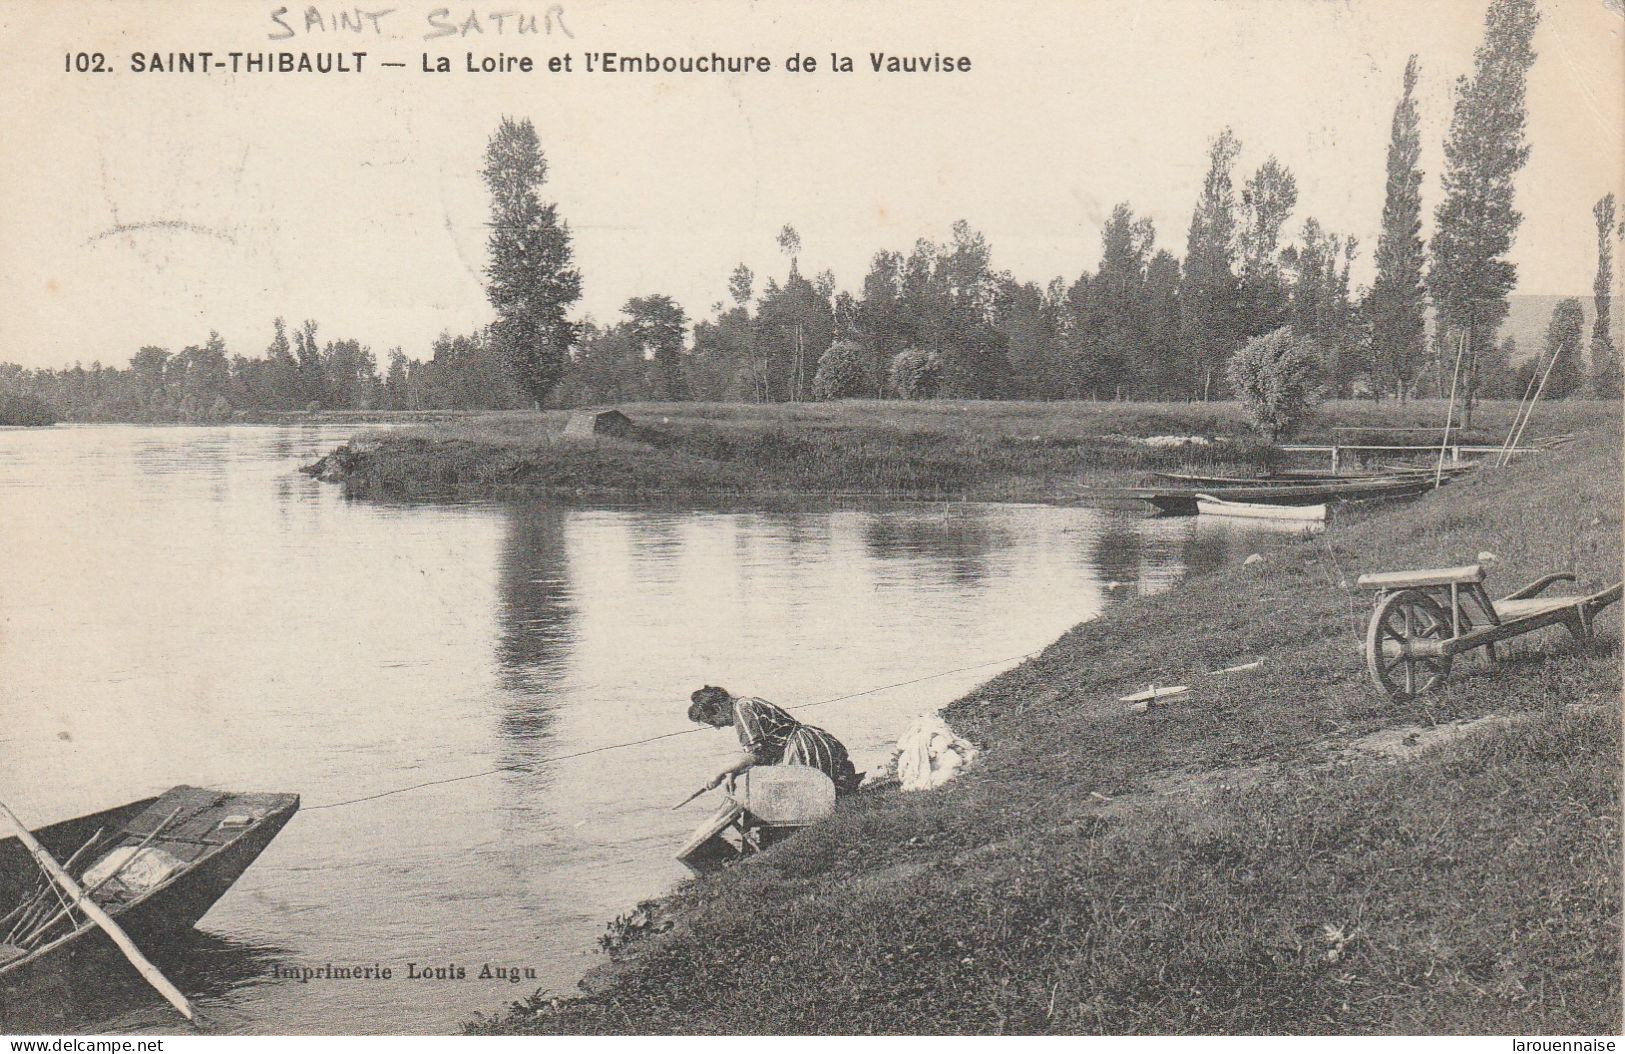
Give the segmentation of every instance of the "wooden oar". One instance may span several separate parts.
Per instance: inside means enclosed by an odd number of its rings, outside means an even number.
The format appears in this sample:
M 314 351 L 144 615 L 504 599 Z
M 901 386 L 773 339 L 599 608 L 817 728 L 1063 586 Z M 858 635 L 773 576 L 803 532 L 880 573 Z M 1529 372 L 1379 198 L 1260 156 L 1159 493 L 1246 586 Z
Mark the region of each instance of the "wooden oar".
M 77 902 L 81 910 L 102 929 L 143 977 L 179 1012 L 190 1021 L 195 1018 L 194 1010 L 184 995 L 154 966 L 149 962 L 121 927 L 98 905 L 84 894 L 76 882 L 62 868 L 4 802 L 0 802 L 0 811 L 12 824 L 20 841 L 30 850 L 40 867 Z

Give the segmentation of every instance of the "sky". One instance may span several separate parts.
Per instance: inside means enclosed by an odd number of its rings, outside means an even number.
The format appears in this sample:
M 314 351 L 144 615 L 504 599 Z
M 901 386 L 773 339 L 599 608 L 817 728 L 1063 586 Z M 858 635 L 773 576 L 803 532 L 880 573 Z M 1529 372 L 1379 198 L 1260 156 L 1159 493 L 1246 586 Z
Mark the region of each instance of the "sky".
M 1407 55 L 1420 55 L 1425 215 L 1436 205 L 1453 86 L 1481 38 L 1485 0 L 1080 0 L 1043 3 L 562 0 L 558 3 L 375 0 L 363 10 L 395 9 L 357 32 L 334 29 L 341 6 L 321 3 L 308 31 L 302 3 L 9 0 L 0 10 L 0 195 L 0 359 L 34 367 L 93 361 L 122 365 L 144 344 L 179 349 L 219 330 L 232 353 L 263 354 L 274 317 L 318 320 L 323 338 L 356 337 L 380 355 L 397 345 L 419 358 L 439 331 L 466 332 L 491 320 L 482 287 L 488 202 L 478 174 L 485 143 L 504 114 L 534 121 L 550 166 L 545 192 L 569 224 L 585 290 L 575 316 L 612 320 L 629 297 L 665 292 L 699 318 L 727 296 L 727 275 L 743 261 L 763 280 L 788 269 L 773 240 L 786 222 L 800 230 L 802 271 L 832 270 L 841 288 L 857 289 L 874 252 L 945 237 L 959 218 L 986 234 L 996 267 L 1041 283 L 1097 265 L 1101 224 L 1120 200 L 1155 221 L 1159 245 L 1181 255 L 1211 136 L 1228 123 L 1242 142 L 1236 185 L 1272 153 L 1297 175 L 1300 201 L 1289 235 L 1309 216 L 1362 241 L 1355 282 L 1371 280 L 1390 123 Z M 1618 0 L 1544 0 L 1528 97 L 1531 158 L 1516 187 L 1524 222 L 1513 251 L 1523 293 L 1589 295 L 1597 259 L 1591 205 L 1610 189 L 1625 199 L 1625 27 Z M 367 51 L 363 74 L 133 73 L 132 53 L 196 51 Z M 583 74 L 585 52 L 766 55 L 774 71 L 748 75 Z M 574 56 L 574 73 L 422 73 L 423 56 L 448 58 L 460 72 L 467 55 Z M 869 52 L 970 57 L 970 72 L 884 75 L 867 70 Z M 473 16 L 485 32 L 423 39 L 439 6 L 455 26 Z M 64 73 L 66 55 L 101 51 L 113 73 Z M 498 11 L 534 14 L 539 33 L 494 32 Z M 799 51 L 820 60 L 814 73 L 785 73 L 784 58 Z M 852 56 L 856 72 L 829 72 L 830 52 Z M 270 14 L 286 5 L 290 40 Z

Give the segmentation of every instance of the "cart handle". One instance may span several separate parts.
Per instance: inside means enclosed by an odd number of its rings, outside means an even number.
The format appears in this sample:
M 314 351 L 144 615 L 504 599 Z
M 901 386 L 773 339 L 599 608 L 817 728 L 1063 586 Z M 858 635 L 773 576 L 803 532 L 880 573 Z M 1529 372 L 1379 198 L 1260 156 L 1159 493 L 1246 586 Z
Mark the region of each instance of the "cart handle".
M 1562 581 L 1575 581 L 1575 574 L 1567 572 L 1560 572 L 1545 576 L 1513 593 L 1500 599 L 1506 601 L 1525 599 L 1535 596 L 1554 583 Z

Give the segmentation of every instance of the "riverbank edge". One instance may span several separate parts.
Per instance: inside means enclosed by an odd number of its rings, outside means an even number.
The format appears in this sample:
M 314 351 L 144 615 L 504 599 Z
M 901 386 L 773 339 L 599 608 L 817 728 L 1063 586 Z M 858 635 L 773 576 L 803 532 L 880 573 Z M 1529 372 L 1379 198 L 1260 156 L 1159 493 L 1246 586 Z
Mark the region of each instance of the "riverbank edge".
M 1054 505 L 1093 504 L 1149 509 L 1133 492 L 1149 485 L 1146 472 L 1104 469 L 1094 471 L 1087 482 L 1073 482 L 1058 488 L 1053 482 L 1017 481 L 952 490 L 922 487 L 859 490 L 835 487 L 794 487 L 766 481 L 709 480 L 676 482 L 654 470 L 644 478 L 621 485 L 606 485 L 575 476 L 561 480 L 531 474 L 527 466 L 511 467 L 511 456 L 497 447 L 474 447 L 456 456 L 493 466 L 495 477 L 463 475 L 455 467 L 426 465 L 403 453 L 401 443 L 367 438 L 346 443 L 299 469 L 302 474 L 341 487 L 347 498 L 385 502 L 496 502 L 546 499 L 570 502 L 648 505 L 680 504 L 686 507 L 748 503 L 767 507 L 804 502 L 968 503 Z M 1170 461 L 1170 470 L 1181 466 Z
M 729 499 L 816 497 L 1059 503 L 1125 500 L 1126 490 L 1156 484 L 1156 472 L 1193 469 L 1204 474 L 1252 474 L 1285 466 L 1293 457 L 1254 436 L 1238 403 L 1194 404 L 844 401 L 790 404 L 641 404 L 591 412 L 527 411 L 447 419 L 416 426 L 363 431 L 303 470 L 355 497 L 391 501 L 470 501 L 544 497 L 596 500 Z M 1304 429 L 1303 440 L 1390 443 L 1398 436 L 1420 437 L 1409 457 L 1430 460 L 1443 406 L 1344 402 L 1326 405 Z M 1473 437 L 1498 443 L 1517 408 L 1511 404 L 1482 404 Z M 1583 403 L 1545 412 L 1547 428 L 1566 428 L 1608 417 L 1609 407 Z M 1373 465 L 1407 457 L 1405 452 L 1389 447 L 1368 453 Z M 1305 467 L 1328 469 L 1325 453 L 1305 456 Z M 1356 467 L 1357 459 L 1344 456 L 1342 468 Z
M 349 497 L 390 501 L 469 501 L 541 498 L 650 501 L 678 499 L 795 499 L 1022 502 L 1052 504 L 1091 500 L 1124 501 L 1124 490 L 1151 480 L 1153 472 L 1197 466 L 1214 471 L 1257 471 L 1275 462 L 1268 449 L 1241 435 L 1160 448 L 1145 446 L 1139 437 L 1070 437 L 1053 443 L 1013 437 L 948 440 L 870 429 L 857 440 L 793 428 L 711 431 L 702 425 L 682 433 L 649 427 L 624 437 L 566 437 L 539 424 L 535 434 L 517 439 L 472 439 L 430 428 L 360 435 L 300 469 L 317 480 L 341 485 Z M 861 450 L 849 457 L 848 442 Z
M 1620 560 L 1620 441 L 1616 425 L 1561 457 L 1460 483 L 1409 505 L 1353 515 L 1331 538 L 1280 542 L 1263 550 L 1263 561 L 1194 580 L 1158 597 L 1131 599 L 946 707 L 943 715 L 989 750 L 983 763 L 947 788 L 926 795 L 864 794 L 827 821 L 744 866 L 689 882 L 610 927 L 617 956 L 583 982 L 584 996 L 537 996 L 467 1025 L 473 1032 L 849 1032 L 875 1028 L 862 1003 L 889 1009 L 892 1031 L 1081 1031 L 1077 1009 L 1055 1014 L 1065 969 L 1048 992 L 1033 989 L 1017 947 L 1007 948 L 1003 979 L 984 977 L 959 992 L 958 975 L 986 972 L 973 955 L 956 956 L 976 941 L 951 939 L 905 965 L 893 956 L 956 931 L 907 908 L 924 900 L 954 915 L 978 890 L 977 865 L 1020 885 L 1055 842 L 1083 841 L 1151 851 L 1158 867 L 1179 872 L 1192 865 L 1185 847 L 1148 832 L 1132 812 L 1208 829 L 1249 804 L 1296 793 L 1311 821 L 1332 806 L 1383 793 L 1410 809 L 1459 779 L 1451 749 L 1488 760 L 1478 772 L 1513 771 L 1511 726 L 1481 727 L 1406 760 L 1413 773 L 1397 776 L 1381 764 L 1337 765 L 1371 737 L 1412 738 L 1444 725 L 1506 714 L 1534 719 L 1548 740 L 1599 724 L 1594 707 L 1573 718 L 1564 703 L 1619 699 L 1618 614 L 1608 616 L 1607 647 L 1586 655 L 1549 636 L 1495 670 L 1454 678 L 1426 700 L 1397 704 L 1376 697 L 1357 658 L 1366 600 L 1347 591 L 1357 571 L 1461 563 L 1493 548 L 1495 585 L 1509 589 L 1558 567 L 1562 549 L 1588 588 L 1617 579 Z M 1300 932 L 1274 989 L 1294 1015 L 1308 1001 L 1325 1020 L 1271 1017 L 1269 986 L 1248 1007 L 1176 1007 L 1132 993 L 1088 1006 L 1100 1031 L 1269 1030 L 1431 1031 L 1446 1012 L 1453 1031 L 1612 1031 L 1618 1029 L 1617 925 L 1599 977 L 1562 971 L 1578 1018 L 1492 1007 L 1454 985 L 1473 971 L 1446 956 L 1388 985 L 1389 1013 L 1374 1019 L 1326 1001 L 1342 990 L 1325 978 L 1327 964 L 1356 965 L 1343 921 Z M 1199 683 L 1194 701 L 1135 717 L 1113 701 L 1151 676 L 1165 683 Z M 1443 924 L 1446 935 L 1477 947 L 1502 935 L 1459 889 L 1416 891 L 1418 901 L 1447 895 L 1463 917 Z M 1604 892 L 1582 929 L 1619 917 L 1616 847 L 1571 881 Z M 1452 827 L 1438 852 L 1494 858 L 1508 834 L 1489 817 L 1482 833 Z M 729 986 L 766 984 L 795 993 L 758 1002 L 754 1027 L 734 1020 Z M 1117 975 L 1144 953 L 1122 935 L 1085 957 L 1099 986 L 1101 956 L 1113 957 Z M 1193 907 L 1161 921 L 1199 950 L 1213 950 Z M 1090 905 L 1053 897 L 1054 889 L 1031 894 L 1032 914 L 1073 917 Z M 1618 765 L 1618 712 L 1608 707 L 1601 740 L 1586 748 Z M 757 945 L 762 918 L 803 924 L 808 935 Z M 1258 659 L 1267 673 L 1211 682 L 1202 671 Z M 1351 868 L 1391 863 L 1392 845 L 1344 853 Z M 1612 780 L 1594 812 L 1618 836 L 1618 791 Z M 913 969 L 933 983 L 899 991 L 889 975 Z M 962 1000 L 989 989 L 1011 1005 L 967 1007 Z M 1529 874 L 1513 892 L 1549 888 L 1554 876 Z M 885 965 L 855 977 L 843 953 Z M 1046 811 L 1019 817 L 1040 782 Z M 881 909 L 913 919 L 925 932 L 901 931 Z M 839 914 L 844 935 L 815 917 L 820 908 Z M 1261 633 L 1260 596 L 1279 617 Z M 1184 963 L 1199 975 L 1223 964 Z M 1187 997 L 1197 984 L 1189 979 L 1172 990 Z M 714 906 L 726 897 L 726 925 Z

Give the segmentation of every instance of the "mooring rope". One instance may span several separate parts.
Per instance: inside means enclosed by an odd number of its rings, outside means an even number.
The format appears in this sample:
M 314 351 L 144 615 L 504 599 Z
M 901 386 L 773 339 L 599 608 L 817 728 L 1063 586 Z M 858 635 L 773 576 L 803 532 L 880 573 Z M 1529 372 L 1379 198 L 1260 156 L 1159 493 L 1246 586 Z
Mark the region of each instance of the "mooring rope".
M 307 812 L 338 808 L 376 800 L 420 789 L 480 778 L 504 772 L 530 772 L 545 766 L 596 754 L 643 745 L 708 730 L 702 727 L 692 727 L 628 741 L 612 743 L 548 758 L 529 764 L 511 764 L 465 774 L 420 782 L 350 799 L 305 806 L 300 810 Z M 1005 658 L 989 660 L 806 704 L 785 707 L 789 710 L 804 710 L 863 697 L 955 674 L 1035 657 L 1040 652 L 1034 651 Z

